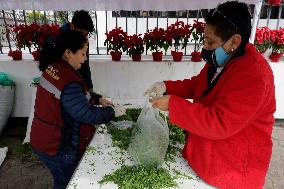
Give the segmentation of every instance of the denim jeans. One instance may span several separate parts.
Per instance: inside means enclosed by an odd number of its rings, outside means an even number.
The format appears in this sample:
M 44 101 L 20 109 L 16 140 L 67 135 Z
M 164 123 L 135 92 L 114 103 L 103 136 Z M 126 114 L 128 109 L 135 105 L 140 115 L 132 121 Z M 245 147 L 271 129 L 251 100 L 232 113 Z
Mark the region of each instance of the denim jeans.
M 79 156 L 77 151 L 64 151 L 62 150 L 58 152 L 56 156 L 51 156 L 33 149 L 33 151 L 46 166 L 50 171 L 53 177 L 54 181 L 54 189 L 64 189 L 67 187 L 68 183 L 72 176 L 79 162 Z

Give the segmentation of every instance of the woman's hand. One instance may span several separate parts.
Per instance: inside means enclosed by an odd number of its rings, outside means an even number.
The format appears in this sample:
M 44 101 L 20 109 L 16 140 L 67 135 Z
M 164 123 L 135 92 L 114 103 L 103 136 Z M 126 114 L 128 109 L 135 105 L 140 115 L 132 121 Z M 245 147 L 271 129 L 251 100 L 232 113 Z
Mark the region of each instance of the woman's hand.
M 165 95 L 159 98 L 155 98 L 148 100 L 152 103 L 152 107 L 157 108 L 163 111 L 168 111 L 169 105 L 169 103 L 170 95 Z
M 108 106 L 114 106 L 114 104 L 110 101 L 106 99 L 102 98 L 99 99 L 99 104 L 103 106 L 103 107 Z

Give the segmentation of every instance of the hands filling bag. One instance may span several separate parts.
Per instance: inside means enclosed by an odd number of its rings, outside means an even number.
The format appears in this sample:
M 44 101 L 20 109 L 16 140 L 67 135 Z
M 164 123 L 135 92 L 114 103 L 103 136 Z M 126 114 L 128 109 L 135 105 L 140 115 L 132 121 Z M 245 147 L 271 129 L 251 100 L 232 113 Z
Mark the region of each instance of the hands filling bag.
M 165 156 L 169 142 L 169 130 L 166 122 L 160 115 L 158 110 L 148 106 L 147 107 L 147 103 L 140 114 L 138 118 L 137 123 L 134 128 L 133 131 L 128 150 L 130 154 L 133 158 L 135 163 L 145 166 L 150 166 L 159 167 L 163 164 Z

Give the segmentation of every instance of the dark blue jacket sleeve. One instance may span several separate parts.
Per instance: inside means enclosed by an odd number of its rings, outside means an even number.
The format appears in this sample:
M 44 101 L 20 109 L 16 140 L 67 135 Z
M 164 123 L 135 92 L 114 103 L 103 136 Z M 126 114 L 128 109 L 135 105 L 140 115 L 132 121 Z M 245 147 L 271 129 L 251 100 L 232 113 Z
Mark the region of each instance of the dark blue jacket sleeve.
M 87 124 L 102 124 L 108 122 L 113 118 L 115 113 L 114 112 L 113 108 L 109 106 L 105 107 L 99 107 L 93 106 L 89 103 L 87 98 L 86 97 L 80 84 L 78 83 L 71 83 L 66 86 L 65 87 L 61 95 L 61 103 L 62 107 L 67 114 L 74 119 L 79 122 Z

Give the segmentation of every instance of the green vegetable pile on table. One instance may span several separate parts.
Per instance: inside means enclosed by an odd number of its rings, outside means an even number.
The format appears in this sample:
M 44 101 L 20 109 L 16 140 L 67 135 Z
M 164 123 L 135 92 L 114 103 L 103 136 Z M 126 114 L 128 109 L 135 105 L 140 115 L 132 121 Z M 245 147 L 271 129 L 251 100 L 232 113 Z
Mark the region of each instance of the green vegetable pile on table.
M 110 129 L 109 128 L 108 133 L 111 134 L 112 139 L 112 143 L 113 145 L 118 147 L 123 150 L 127 150 L 130 142 L 130 140 L 132 133 L 133 128 L 121 129 L 119 129 L 114 127 Z
M 125 165 L 110 175 L 106 175 L 100 182 L 99 180 L 99 184 L 105 184 L 103 183 L 113 182 L 118 185 L 118 189 L 145 189 L 143 188 L 152 189 L 156 189 L 172 187 L 176 187 L 178 185 L 177 184 L 172 176 L 170 175 L 168 170 L 163 169 L 159 169 L 152 167 L 130 166 L 125 166 Z
M 185 142 L 185 135 L 183 129 L 180 128 L 176 126 L 169 123 L 169 119 L 168 121 L 169 133 L 169 140 L 170 138 L 169 146 L 168 146 L 166 155 L 165 160 L 166 161 L 174 162 L 176 157 L 178 153 L 181 153 L 182 149 L 176 145 L 179 143 L 180 144 L 184 144 Z
M 112 140 L 113 145 L 119 147 L 120 149 L 127 150 L 130 142 L 130 140 L 132 133 L 133 128 L 121 129 L 115 128 L 117 127 L 107 126 L 108 128 L 108 133 L 111 134 Z M 126 114 L 116 118 L 115 117 L 113 121 L 117 122 L 120 121 L 131 121 L 135 123 L 137 121 L 138 117 L 142 110 L 141 108 L 130 108 L 126 109 Z
M 129 166 L 123 165 L 122 167 L 111 174 L 105 175 L 99 183 L 102 184 L 110 182 L 117 184 L 119 189 L 159 189 L 163 188 L 176 187 L 177 185 L 176 180 L 177 176 L 171 176 L 168 170 L 161 168 L 152 167 L 134 166 Z M 181 152 L 181 148 L 176 145 L 180 144 L 184 144 L 185 140 L 185 136 L 183 130 L 176 126 L 169 123 L 169 119 L 167 118 L 169 129 L 169 133 L 170 143 L 168 147 L 166 156 L 164 161 L 174 162 L 177 154 Z M 133 128 L 120 129 L 113 127 L 110 129 L 108 129 L 108 133 L 111 133 L 113 145 L 117 146 L 123 150 L 127 150 L 129 145 L 130 140 Z M 126 120 L 136 122 L 140 113 L 142 109 L 131 108 L 126 110 L 126 115 L 117 118 L 113 121 L 121 121 Z M 165 116 L 161 114 L 163 117 Z M 180 174 L 174 173 L 178 175 Z

